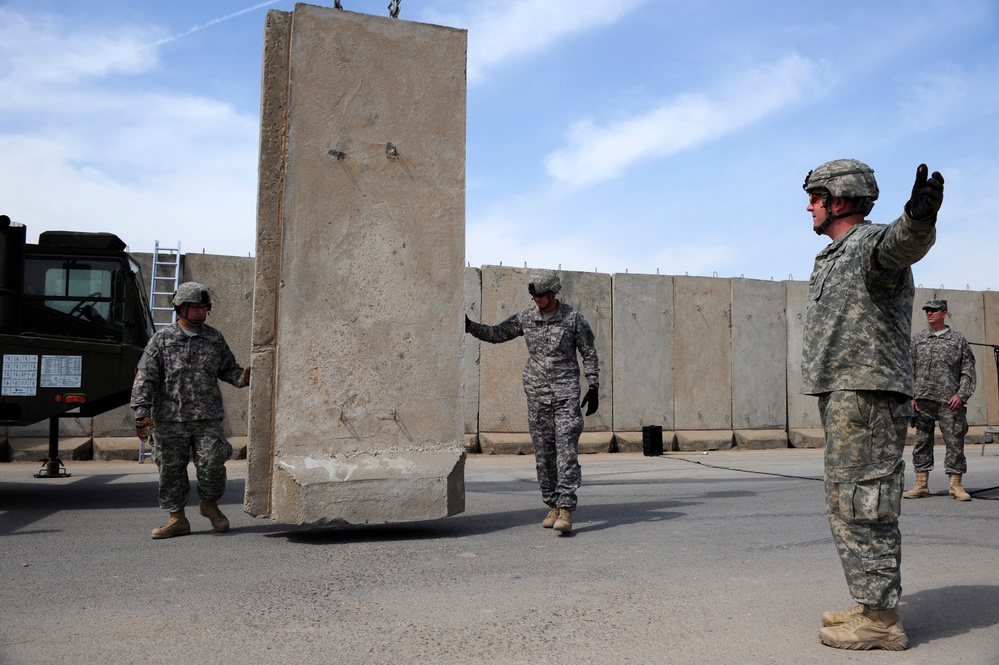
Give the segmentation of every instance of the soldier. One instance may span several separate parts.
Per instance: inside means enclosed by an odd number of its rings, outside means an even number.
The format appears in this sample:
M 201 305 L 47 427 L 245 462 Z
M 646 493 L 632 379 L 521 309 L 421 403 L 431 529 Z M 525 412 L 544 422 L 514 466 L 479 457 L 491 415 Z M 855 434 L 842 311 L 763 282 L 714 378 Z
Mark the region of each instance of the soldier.
M 218 381 L 223 380 L 238 388 L 249 385 L 250 367 L 241 368 L 221 333 L 205 323 L 212 304 L 208 288 L 201 283 L 187 282 L 180 285 L 172 300 L 178 322 L 157 332 L 150 340 L 140 361 L 131 396 L 131 406 L 135 412 L 137 437 L 147 442 L 151 429 L 156 429 L 153 457 L 159 469 L 159 505 L 170 512 L 169 520 L 162 526 L 152 530 L 151 538 L 158 539 L 190 534 L 191 528 L 184 511 L 190 490 L 187 467 L 193 456 L 198 481 L 199 513 L 210 520 L 213 529 L 219 532 L 229 531 L 229 521 L 216 505 L 224 492 L 226 479 L 225 461 L 231 456 L 232 448 L 223 433 L 223 406 Z
M 465 331 L 488 343 L 502 343 L 524 335 L 529 355 L 522 373 L 524 389 L 527 397 L 529 427 L 536 460 L 537 473 L 543 501 L 550 508 L 541 526 L 566 534 L 572 530 L 572 514 L 577 504 L 576 491 L 581 483 L 581 470 L 578 461 L 578 441 L 584 425 L 581 408 L 587 406 L 586 416 L 598 410 L 599 367 L 592 329 L 581 313 L 556 298 L 561 286 L 559 276 L 552 270 L 536 270 L 529 277 L 528 290 L 536 306 L 520 311 L 494 327 L 470 321 L 466 315 Z M 589 387 L 585 397 L 580 404 L 579 366 L 576 356 L 577 351 L 582 355 L 584 371 Z
M 871 167 L 858 161 L 846 158 L 821 165 L 807 174 L 803 187 L 808 194 L 814 233 L 827 235 L 832 242 L 817 255 L 809 284 L 802 357 L 803 393 L 818 396 L 818 406 L 825 434 L 825 501 L 827 514 L 855 608 L 822 614 L 821 642 L 835 648 L 905 650 L 909 643 L 899 616 L 901 540 L 898 524 L 904 473 L 903 451 L 914 391 L 909 344 L 914 287 L 911 266 L 923 257 L 935 242 L 935 222 L 943 197 L 943 178 L 938 172 L 927 178 L 927 165 L 919 165 L 911 196 L 901 216 L 889 225 L 875 225 L 865 219 L 880 194 Z
M 911 345 L 915 379 L 915 399 L 911 402 L 917 413 L 915 420 L 916 438 L 913 450 L 913 463 L 916 479 L 913 486 L 902 495 L 906 500 L 929 496 L 928 477 L 934 465 L 934 426 L 938 423 L 946 445 L 945 470 L 949 478 L 949 496 L 959 501 L 971 501 L 971 496 L 962 488 L 962 476 L 968 470 L 964 450 L 964 438 L 968 428 L 966 403 L 976 388 L 975 359 L 965 336 L 945 325 L 945 318 L 949 316 L 947 300 L 933 299 L 924 305 L 928 328 L 913 335 Z

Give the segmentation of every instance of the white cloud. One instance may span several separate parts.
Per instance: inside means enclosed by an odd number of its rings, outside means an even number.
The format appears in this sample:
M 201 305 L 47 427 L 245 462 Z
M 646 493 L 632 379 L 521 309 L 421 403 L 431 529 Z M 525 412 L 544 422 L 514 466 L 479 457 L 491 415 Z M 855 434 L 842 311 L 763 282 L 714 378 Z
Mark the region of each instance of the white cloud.
M 511 60 L 519 60 L 546 50 L 561 39 L 615 22 L 649 0 L 578 0 L 570 3 L 547 0 L 476 0 L 465 5 L 469 14 L 461 16 L 427 13 L 431 20 L 444 24 L 462 26 L 468 30 L 468 49 L 467 78 L 470 83 L 480 82 L 485 76 L 485 72 Z
M 77 26 L 75 30 L 43 15 L 27 16 L 0 8 L 0 90 L 3 107 L 21 106 L 50 102 L 53 88 L 75 88 L 97 79 L 119 73 L 134 74 L 146 71 L 157 63 L 157 52 L 144 46 L 156 36 L 152 31 L 131 26 L 118 26 L 114 29 Z M 40 100 L 33 97 L 39 93 L 45 93 Z
M 136 251 L 150 251 L 155 239 L 184 238 L 215 253 L 244 255 L 253 250 L 256 192 L 256 152 L 259 129 L 258 117 L 241 114 L 227 102 L 161 88 L 147 76 L 144 87 L 133 87 L 120 76 L 155 66 L 159 48 L 148 44 L 156 32 L 112 25 L 102 33 L 88 27 L 0 11 L 0 64 L 8 65 L 0 82 L 0 112 L 7 122 L 0 137 L 1 154 L 18 156 L 0 163 L 0 181 L 8 183 L 1 212 L 28 226 L 29 238 L 46 229 L 98 230 L 116 233 Z M 22 81 L 31 82 L 13 94 Z
M 568 145 L 545 157 L 546 171 L 558 182 L 575 187 L 619 176 L 633 163 L 645 157 L 670 155 L 716 139 L 741 129 L 798 101 L 817 68 L 811 61 L 796 55 L 792 55 L 771 66 L 741 73 L 727 87 L 712 95 L 697 93 L 684 94 L 648 112 L 601 126 L 590 119 L 581 120 L 570 128 Z

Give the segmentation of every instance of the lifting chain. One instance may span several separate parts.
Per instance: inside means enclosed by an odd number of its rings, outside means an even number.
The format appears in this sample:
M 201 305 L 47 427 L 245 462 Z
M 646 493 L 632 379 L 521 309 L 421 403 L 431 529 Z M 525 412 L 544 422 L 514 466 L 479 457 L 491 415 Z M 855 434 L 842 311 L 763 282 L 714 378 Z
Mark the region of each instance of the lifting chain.
M 388 6 L 389 12 L 389 17 L 397 19 L 399 14 L 401 0 L 391 0 Z M 341 2 L 341 0 L 334 0 L 334 9 L 343 9 Z

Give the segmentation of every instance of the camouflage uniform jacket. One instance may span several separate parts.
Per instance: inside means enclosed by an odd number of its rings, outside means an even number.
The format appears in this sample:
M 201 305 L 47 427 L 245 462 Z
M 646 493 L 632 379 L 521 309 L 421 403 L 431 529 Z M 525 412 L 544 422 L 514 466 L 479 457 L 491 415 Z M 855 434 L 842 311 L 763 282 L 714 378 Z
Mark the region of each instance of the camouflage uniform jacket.
M 938 336 L 928 329 L 924 329 L 912 336 L 911 350 L 915 374 L 915 398 L 947 403 L 953 395 L 959 397 L 964 403 L 968 402 L 976 387 L 975 359 L 965 335 L 947 328 Z
M 909 348 L 914 288 L 911 266 L 925 256 L 935 241 L 935 218 L 916 221 L 904 214 L 889 225 L 877 225 L 865 220 L 840 235 L 817 255 L 810 280 L 804 330 L 801 393 L 816 395 L 838 390 L 868 390 L 891 391 L 913 396 L 913 372 Z
M 594 335 L 590 326 L 581 313 L 570 305 L 560 302 L 557 309 L 548 320 L 544 320 L 539 309 L 535 306 L 513 315 L 495 326 L 472 322 L 469 332 L 478 339 L 491 343 L 502 343 L 523 335 L 530 355 L 522 372 L 525 393 L 529 398 L 548 403 L 553 399 L 579 399 L 580 393 L 577 351 L 582 355 L 584 372 L 589 385 L 598 386 L 599 369 Z
M 230 348 L 220 332 L 204 323 L 193 335 L 188 335 L 176 323 L 159 331 L 150 339 L 139 365 L 133 386 L 131 404 L 137 418 L 152 416 L 154 422 L 166 421 L 181 422 L 224 418 L 223 403 L 218 381 L 222 380 L 240 388 L 246 385 L 242 380 L 243 368 L 238 365 Z

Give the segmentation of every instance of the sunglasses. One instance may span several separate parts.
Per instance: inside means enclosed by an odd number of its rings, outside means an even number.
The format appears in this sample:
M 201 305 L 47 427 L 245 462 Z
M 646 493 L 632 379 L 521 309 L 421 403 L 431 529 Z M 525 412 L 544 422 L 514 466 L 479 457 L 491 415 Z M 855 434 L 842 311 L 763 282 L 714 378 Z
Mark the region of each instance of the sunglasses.
M 816 192 L 811 192 L 813 193 L 809 193 L 809 200 L 810 204 L 814 205 L 821 202 L 823 198 L 821 194 Z

